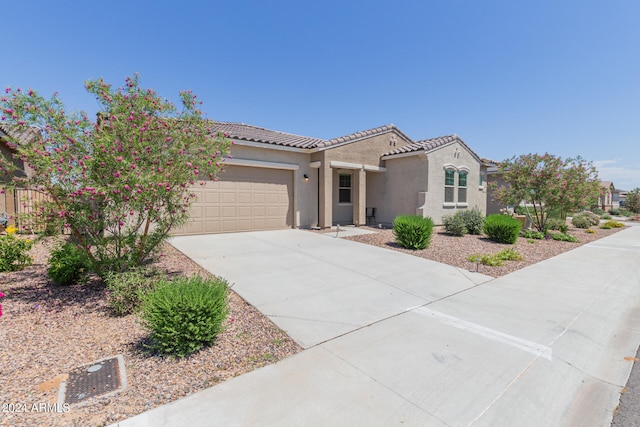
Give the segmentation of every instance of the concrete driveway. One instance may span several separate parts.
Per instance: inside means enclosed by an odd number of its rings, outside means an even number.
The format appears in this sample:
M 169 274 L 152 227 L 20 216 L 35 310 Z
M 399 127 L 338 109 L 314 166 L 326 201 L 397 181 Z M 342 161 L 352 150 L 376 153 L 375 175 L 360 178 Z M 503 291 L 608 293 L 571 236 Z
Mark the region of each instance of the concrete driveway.
M 634 227 L 504 277 L 495 279 L 401 253 L 298 230 L 173 238 L 172 243 L 196 262 L 233 283 L 234 290 L 268 316 L 306 349 L 297 355 L 122 422 L 120 426 L 222 425 L 323 426 L 409 426 L 608 426 L 633 363 L 624 359 L 635 354 L 640 342 L 640 227 Z

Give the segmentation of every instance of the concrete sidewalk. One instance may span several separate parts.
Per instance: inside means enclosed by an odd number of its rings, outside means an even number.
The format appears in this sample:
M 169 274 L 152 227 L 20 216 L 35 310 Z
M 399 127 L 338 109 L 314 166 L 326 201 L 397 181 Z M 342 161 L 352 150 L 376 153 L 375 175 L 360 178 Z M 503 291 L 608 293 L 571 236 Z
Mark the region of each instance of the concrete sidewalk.
M 234 290 L 271 318 L 307 349 L 295 356 L 121 422 L 119 426 L 225 425 L 244 426 L 354 425 L 479 426 L 608 426 L 633 364 L 623 358 L 634 355 L 640 343 L 640 227 L 633 227 L 496 280 L 397 252 L 296 230 L 174 238 L 174 245 L 207 268 L 235 283 Z

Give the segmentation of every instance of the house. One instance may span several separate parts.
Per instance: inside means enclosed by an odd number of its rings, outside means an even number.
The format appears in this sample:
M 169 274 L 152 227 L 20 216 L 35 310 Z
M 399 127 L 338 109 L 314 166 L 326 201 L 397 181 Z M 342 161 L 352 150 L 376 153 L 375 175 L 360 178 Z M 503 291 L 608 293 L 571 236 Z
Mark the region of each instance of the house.
M 175 234 L 194 234 L 290 228 L 330 227 L 336 224 L 364 225 L 368 223 L 389 225 L 397 215 L 405 214 L 429 216 L 438 224 L 444 215 L 452 214 L 459 210 L 477 208 L 486 212 L 486 167 L 474 151 L 457 135 L 414 141 L 394 125 L 387 125 L 328 140 L 291 134 L 240 123 L 217 122 L 214 129 L 225 134 L 233 141 L 230 158 L 216 181 L 204 181 L 190 189 L 197 197 L 190 222 Z
M 0 188 L 5 187 L 1 184 L 11 180 L 13 176 L 20 177 L 27 177 L 31 172 L 29 168 L 25 166 L 21 159 L 13 157 L 15 151 L 8 143 L 9 138 L 13 139 L 19 142 L 27 139 L 33 136 L 33 132 L 19 132 L 13 127 L 5 123 L 0 122 L 0 156 L 11 159 L 16 168 L 12 176 L 8 176 L 0 171 Z M 14 217 L 20 208 L 18 203 L 21 196 L 14 190 L 0 191 L 0 214 L 5 213 L 10 217 L 10 224 L 15 224 Z
M 613 183 L 609 181 L 600 181 L 600 194 L 598 198 L 598 202 L 597 207 L 605 211 L 609 211 L 610 209 L 615 208 L 616 209 L 620 207 L 619 200 L 619 192 L 617 192 Z

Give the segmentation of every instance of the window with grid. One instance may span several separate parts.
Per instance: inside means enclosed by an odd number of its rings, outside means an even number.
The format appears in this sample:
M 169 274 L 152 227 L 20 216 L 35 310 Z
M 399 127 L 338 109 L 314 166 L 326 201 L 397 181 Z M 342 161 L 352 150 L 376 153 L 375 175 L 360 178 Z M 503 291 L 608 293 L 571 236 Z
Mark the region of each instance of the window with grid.
M 454 203 L 455 179 L 455 171 L 447 169 L 445 172 L 445 197 L 444 199 L 445 203 Z
M 352 190 L 351 182 L 351 178 L 352 178 L 350 174 L 339 174 L 339 186 L 338 190 L 339 196 L 339 203 L 352 203 L 351 194 L 351 188 Z
M 460 203 L 466 203 L 467 201 L 467 177 L 468 173 L 465 171 L 462 171 L 458 172 L 458 198 L 457 202 Z

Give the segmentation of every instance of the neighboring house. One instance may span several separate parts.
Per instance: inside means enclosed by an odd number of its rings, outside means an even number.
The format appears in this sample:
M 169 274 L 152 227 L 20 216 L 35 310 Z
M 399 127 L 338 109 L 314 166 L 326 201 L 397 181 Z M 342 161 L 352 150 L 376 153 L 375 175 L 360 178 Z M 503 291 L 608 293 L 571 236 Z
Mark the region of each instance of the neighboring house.
M 487 193 L 486 212 L 487 215 L 501 213 L 502 210 L 507 207 L 493 199 L 495 189 L 508 185 L 502 178 L 502 174 L 499 172 L 498 167 L 500 162 L 484 158 L 482 160 L 484 168 L 486 172 Z
M 613 208 L 620 208 L 619 199 L 619 192 L 616 192 L 615 187 L 613 183 L 609 181 L 600 181 L 600 194 L 598 198 L 598 205 L 597 207 L 606 211 L 607 211 Z
M 0 155 L 6 158 L 11 158 L 17 169 L 13 176 L 25 177 L 29 172 L 21 160 L 12 156 L 15 152 L 8 144 L 9 138 L 15 139 L 21 141 L 29 137 L 30 133 L 18 132 L 12 127 L 4 123 L 0 123 Z M 15 191 L 5 191 L 0 194 L 0 214 L 5 213 L 11 218 L 10 224 L 14 224 L 13 220 L 18 207 Z M 1 184 L 11 179 L 0 172 L 0 188 L 5 187 Z
M 301 136 L 238 123 L 220 122 L 215 125 L 216 130 L 226 134 L 234 143 L 226 166 L 215 181 L 206 181 L 190 189 L 199 197 L 192 209 L 192 219 L 175 234 L 191 234 L 292 228 L 329 227 L 336 225 L 391 224 L 397 215 L 405 214 L 429 216 L 438 224 L 444 214 L 451 214 L 458 210 L 476 208 L 486 212 L 486 167 L 478 156 L 457 135 L 414 141 L 392 124 L 328 140 Z

